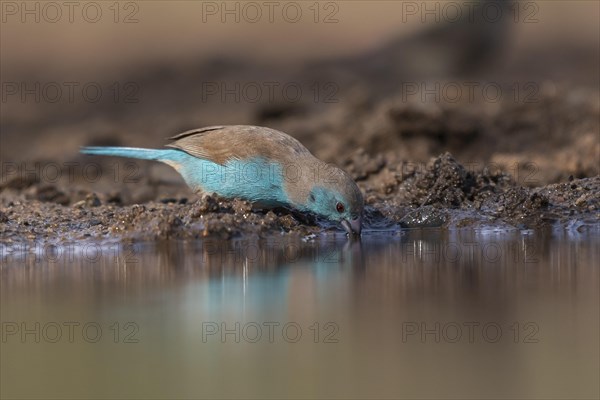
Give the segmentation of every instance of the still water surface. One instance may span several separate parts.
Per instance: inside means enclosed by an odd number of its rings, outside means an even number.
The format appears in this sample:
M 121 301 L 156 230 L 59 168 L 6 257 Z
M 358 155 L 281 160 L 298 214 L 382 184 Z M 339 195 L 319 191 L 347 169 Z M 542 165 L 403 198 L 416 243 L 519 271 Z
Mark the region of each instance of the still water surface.
M 432 229 L 366 235 L 361 242 L 348 242 L 343 236 L 328 236 L 305 240 L 283 236 L 226 241 L 170 242 L 124 246 L 105 244 L 3 249 L 1 275 L 1 393 L 3 398 L 302 398 L 597 398 L 600 394 L 599 302 L 599 229 L 583 233 L 553 229 L 541 231 L 473 230 L 444 231 Z

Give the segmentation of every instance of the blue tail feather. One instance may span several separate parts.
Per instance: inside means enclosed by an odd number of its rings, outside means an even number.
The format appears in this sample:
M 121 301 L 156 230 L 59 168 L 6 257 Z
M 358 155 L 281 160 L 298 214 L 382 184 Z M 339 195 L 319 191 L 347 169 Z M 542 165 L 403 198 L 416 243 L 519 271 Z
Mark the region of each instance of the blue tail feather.
M 172 149 L 150 149 L 126 147 L 82 147 L 80 152 L 84 154 L 125 157 L 148 160 L 167 161 L 172 160 L 180 154 L 180 151 Z

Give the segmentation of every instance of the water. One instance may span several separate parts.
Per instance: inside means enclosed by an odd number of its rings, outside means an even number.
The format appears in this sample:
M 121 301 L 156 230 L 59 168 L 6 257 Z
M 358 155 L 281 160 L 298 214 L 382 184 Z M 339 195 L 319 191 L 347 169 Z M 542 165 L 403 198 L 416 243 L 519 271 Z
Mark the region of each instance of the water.
M 2 322 L 1 389 L 2 398 L 302 398 L 596 398 L 600 395 L 598 230 L 580 233 L 576 230 L 517 231 L 471 230 L 445 231 L 427 229 L 366 235 L 361 242 L 349 242 L 340 235 L 304 240 L 282 236 L 232 241 L 172 242 L 123 246 L 109 244 L 44 246 L 2 252 L 1 315 Z

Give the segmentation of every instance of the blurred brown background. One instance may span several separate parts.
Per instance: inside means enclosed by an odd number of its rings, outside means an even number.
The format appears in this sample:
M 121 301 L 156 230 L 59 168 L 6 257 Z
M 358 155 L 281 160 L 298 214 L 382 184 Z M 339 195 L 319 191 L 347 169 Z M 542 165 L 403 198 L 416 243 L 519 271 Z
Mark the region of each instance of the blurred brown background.
M 469 12 L 468 2 L 341 1 L 337 2 L 275 2 L 271 17 L 264 3 L 166 1 L 115 2 L 76 2 L 72 12 L 60 2 L 57 7 L 38 2 L 3 2 L 0 40 L 2 95 L 0 156 L 4 162 L 79 161 L 78 147 L 91 144 L 161 146 L 167 137 L 185 129 L 214 124 L 259 124 L 281 129 L 299 138 L 320 157 L 343 164 L 350 158 L 363 157 L 365 165 L 381 156 L 389 163 L 403 161 L 422 162 L 447 150 L 461 162 L 484 166 L 491 163 L 507 168 L 534 163 L 537 184 L 559 181 L 569 176 L 590 176 L 598 174 L 599 140 L 599 2 L 590 1 L 480 2 Z M 492 90 L 502 89 L 501 100 L 490 99 L 482 89 L 492 83 Z M 281 89 L 286 85 L 303 90 L 297 100 Z M 90 86 L 90 94 L 100 87 L 101 95 L 91 101 L 81 89 Z M 467 84 L 475 84 L 474 98 L 467 95 Z M 459 96 L 448 94 L 457 86 L 463 89 Z M 268 84 L 275 85 L 274 96 L 268 95 Z

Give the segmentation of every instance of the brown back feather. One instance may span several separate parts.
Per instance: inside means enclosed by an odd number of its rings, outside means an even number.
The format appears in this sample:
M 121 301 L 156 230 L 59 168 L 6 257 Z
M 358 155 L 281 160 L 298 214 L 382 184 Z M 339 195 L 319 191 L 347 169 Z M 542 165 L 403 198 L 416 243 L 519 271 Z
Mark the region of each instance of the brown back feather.
M 170 138 L 173 142 L 166 146 L 182 150 L 193 156 L 211 161 L 221 165 L 232 159 L 242 160 L 259 156 L 271 160 L 277 160 L 287 162 L 293 161 L 302 156 L 312 155 L 299 141 L 284 133 L 270 128 L 244 125 L 234 125 L 230 126 L 213 126 L 187 131 Z

